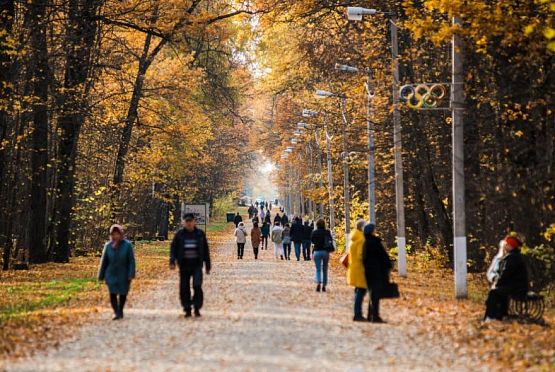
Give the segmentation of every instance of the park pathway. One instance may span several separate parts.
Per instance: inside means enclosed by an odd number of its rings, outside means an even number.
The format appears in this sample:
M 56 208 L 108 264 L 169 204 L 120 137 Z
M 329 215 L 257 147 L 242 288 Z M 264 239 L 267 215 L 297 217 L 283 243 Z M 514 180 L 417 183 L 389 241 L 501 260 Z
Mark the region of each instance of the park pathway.
M 402 308 L 402 302 L 384 301 L 383 314 L 388 324 L 353 323 L 351 319 L 352 290 L 347 287 L 343 276 L 332 275 L 328 293 L 315 293 L 313 282 L 313 262 L 275 261 L 270 247 L 262 252 L 260 260 L 255 261 L 248 242 L 244 260 L 236 261 L 235 245 L 230 235 L 229 241 L 213 247 L 214 261 L 212 274 L 205 277 L 205 305 L 201 319 L 184 319 L 180 310 L 178 295 L 178 276 L 176 272 L 164 273 L 160 284 L 144 295 L 130 298 L 130 306 L 123 321 L 113 322 L 108 308 L 100 315 L 101 319 L 90 323 L 79 330 L 73 340 L 66 341 L 59 348 L 46 351 L 8 366 L 8 371 L 223 371 L 323 370 L 344 371 L 391 370 L 452 371 L 481 369 L 475 360 L 455 351 L 456 347 L 447 340 L 426 332 L 418 322 L 407 321 L 412 315 Z

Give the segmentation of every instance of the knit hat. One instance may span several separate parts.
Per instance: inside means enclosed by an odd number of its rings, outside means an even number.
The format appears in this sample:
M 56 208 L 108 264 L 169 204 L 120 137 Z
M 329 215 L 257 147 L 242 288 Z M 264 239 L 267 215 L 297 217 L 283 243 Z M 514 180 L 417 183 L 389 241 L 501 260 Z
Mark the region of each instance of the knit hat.
M 111 226 L 109 231 L 111 235 L 114 231 L 118 231 L 121 234 L 123 234 L 124 231 L 122 226 L 118 224 L 115 224 Z
M 369 223 L 365 225 L 364 230 L 364 235 L 369 235 L 373 233 L 375 229 L 375 225 L 371 223 Z
M 505 238 L 505 242 L 509 245 L 514 248 L 519 248 L 522 244 L 518 238 L 511 236 L 509 236 Z

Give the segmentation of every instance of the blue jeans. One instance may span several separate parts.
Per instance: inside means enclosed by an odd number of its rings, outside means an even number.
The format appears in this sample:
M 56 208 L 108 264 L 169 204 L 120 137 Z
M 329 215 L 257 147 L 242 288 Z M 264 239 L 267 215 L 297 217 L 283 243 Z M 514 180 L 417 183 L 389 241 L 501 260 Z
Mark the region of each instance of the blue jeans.
M 295 255 L 298 262 L 300 260 L 301 246 L 301 242 L 299 241 L 293 241 L 294 245 Z
M 354 317 L 357 318 L 361 318 L 363 317 L 362 310 L 362 306 L 365 294 L 366 294 L 367 290 L 364 288 L 355 288 L 354 291 Z
M 319 250 L 314 252 L 314 260 L 316 268 L 316 281 L 318 284 L 327 285 L 328 278 L 328 274 L 329 252 L 327 251 Z
M 309 259 L 310 261 L 310 253 L 311 241 L 309 240 L 303 240 L 302 242 L 303 254 L 303 258 L 308 261 Z

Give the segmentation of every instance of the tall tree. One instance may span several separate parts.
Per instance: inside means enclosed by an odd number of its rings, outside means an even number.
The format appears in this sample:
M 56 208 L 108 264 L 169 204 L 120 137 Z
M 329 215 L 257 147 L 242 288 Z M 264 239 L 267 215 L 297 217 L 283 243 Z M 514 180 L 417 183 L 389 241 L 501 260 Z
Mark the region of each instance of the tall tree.
M 69 261 L 71 238 L 70 234 L 71 218 L 74 204 L 75 166 L 80 129 L 86 117 L 85 113 L 88 102 L 92 82 L 89 78 L 92 69 L 95 53 L 95 43 L 98 31 L 97 12 L 104 0 L 70 0 L 68 10 L 68 22 L 65 41 L 66 55 L 63 91 L 61 98 L 61 110 L 58 120 L 58 126 L 60 130 L 57 177 L 56 197 L 55 202 L 55 227 L 56 231 L 53 253 L 54 261 L 65 262 Z
M 49 117 L 48 113 L 49 81 L 48 51 L 47 40 L 47 25 L 48 17 L 47 8 L 49 4 L 49 0 L 33 0 L 30 4 L 30 16 L 32 27 L 30 34 L 30 41 L 33 69 L 33 115 L 31 163 L 32 171 L 30 225 L 29 234 L 30 238 L 29 261 L 34 263 L 45 262 L 47 258 L 46 250 L 47 202 L 47 188 L 48 144 Z

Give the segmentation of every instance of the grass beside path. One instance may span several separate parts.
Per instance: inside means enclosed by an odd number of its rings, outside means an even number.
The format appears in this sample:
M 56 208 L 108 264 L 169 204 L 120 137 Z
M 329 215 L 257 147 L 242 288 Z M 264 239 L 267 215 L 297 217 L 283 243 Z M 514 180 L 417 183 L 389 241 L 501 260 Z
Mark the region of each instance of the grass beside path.
M 31 266 L 30 270 L 0 272 L 0 359 L 7 356 L 18 356 L 46 346 L 54 345 L 65 336 L 69 336 L 74 329 L 70 325 L 78 325 L 87 320 L 87 316 L 98 312 L 99 308 L 108 306 L 105 285 L 96 281 L 97 270 L 100 258 L 98 256 L 74 257 L 69 264 L 50 263 Z M 133 295 L 146 290 L 155 283 L 160 274 L 167 270 L 170 241 L 164 242 L 138 242 L 134 245 L 137 264 L 137 276 L 132 285 L 130 301 L 132 305 Z M 209 240 L 217 242 L 230 233 L 233 224 L 227 224 L 224 219 L 219 218 L 213 220 L 208 227 Z

